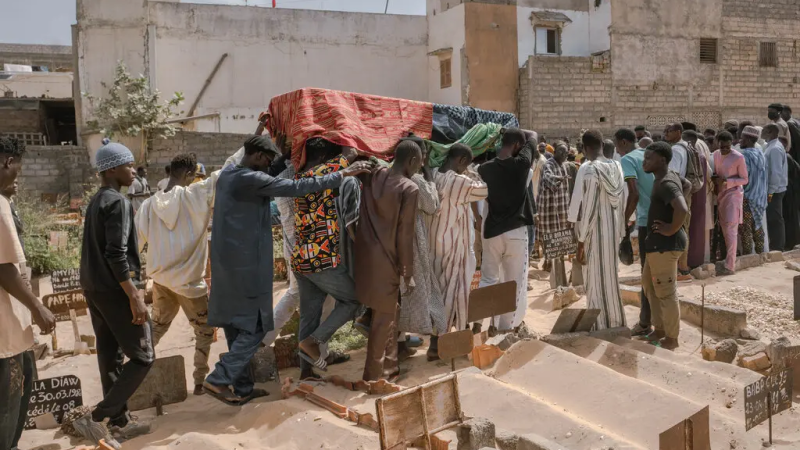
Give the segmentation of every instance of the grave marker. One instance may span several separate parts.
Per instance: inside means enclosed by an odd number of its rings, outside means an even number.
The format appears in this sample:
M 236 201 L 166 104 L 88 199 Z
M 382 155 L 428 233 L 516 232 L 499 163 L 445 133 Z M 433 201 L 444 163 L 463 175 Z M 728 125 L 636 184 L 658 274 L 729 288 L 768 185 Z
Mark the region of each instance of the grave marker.
M 471 291 L 469 297 L 467 323 L 476 322 L 491 317 L 515 311 L 516 309 L 516 296 L 517 286 L 515 281 L 507 282 L 481 288 Z
M 578 332 L 589 332 L 594 325 L 600 313 L 600 309 L 571 309 L 563 309 L 560 314 L 550 334 L 558 334 Z
M 745 420 L 746 432 L 767 420 L 769 421 L 769 441 L 772 445 L 772 416 L 792 407 L 792 396 L 793 378 L 792 369 L 788 368 L 757 381 L 745 387 Z
M 438 356 L 444 361 L 450 360 L 451 364 L 451 370 L 455 372 L 455 358 L 468 355 L 472 352 L 473 348 L 474 337 L 472 331 L 468 329 L 448 333 L 441 335 L 438 340 Z
M 433 449 L 430 436 L 439 432 L 456 426 L 463 421 L 457 381 L 454 373 L 436 380 L 376 399 L 376 407 L 379 427 L 381 450 L 405 448 L 412 445 L 429 450 Z
M 794 308 L 794 320 L 800 320 L 800 275 L 793 277 L 793 286 Z
M 83 405 L 81 383 L 79 378 L 73 375 L 69 375 L 33 381 L 33 385 L 26 418 L 25 429 L 35 429 L 34 419 L 42 414 L 52 413 L 58 423 L 61 423 L 64 414 L 76 407 Z
M 161 408 L 165 405 L 184 402 L 188 395 L 186 382 L 184 358 L 180 355 L 156 359 L 153 365 L 142 383 L 128 402 L 128 406 L 131 411 L 136 411 L 156 407 L 158 416 L 162 414 Z
M 709 405 L 702 409 L 702 410 L 669 429 L 659 435 L 659 450 L 711 450 L 709 424 Z
M 573 230 L 568 228 L 566 229 L 551 233 L 542 233 L 542 240 L 544 248 L 545 258 L 546 259 L 551 261 L 563 256 L 577 253 L 577 240 Z
M 75 310 L 77 316 L 85 316 L 87 313 L 87 304 L 82 289 L 45 295 L 42 299 L 43 304 L 55 315 L 57 321 L 65 321 L 70 320 L 70 309 Z

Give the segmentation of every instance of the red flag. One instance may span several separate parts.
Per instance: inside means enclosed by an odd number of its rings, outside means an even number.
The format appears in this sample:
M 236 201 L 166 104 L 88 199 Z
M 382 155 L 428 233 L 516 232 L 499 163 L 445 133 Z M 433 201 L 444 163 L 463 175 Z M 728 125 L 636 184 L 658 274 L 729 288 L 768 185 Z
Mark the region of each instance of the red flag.
M 276 0 L 272 0 L 272 7 L 275 8 L 276 8 Z

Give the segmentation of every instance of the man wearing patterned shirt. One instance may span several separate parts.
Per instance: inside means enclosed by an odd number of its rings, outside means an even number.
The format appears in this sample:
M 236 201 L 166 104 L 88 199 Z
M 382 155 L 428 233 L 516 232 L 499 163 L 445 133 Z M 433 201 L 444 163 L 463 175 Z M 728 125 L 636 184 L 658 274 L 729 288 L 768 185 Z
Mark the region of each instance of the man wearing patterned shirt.
M 314 377 L 312 366 L 326 371 L 326 356 L 320 349 L 320 344 L 326 343 L 339 328 L 354 317 L 359 305 L 355 292 L 355 284 L 341 260 L 339 249 L 340 232 L 335 200 L 339 193 L 338 189 L 317 192 L 295 199 L 296 240 L 292 255 L 292 269 L 295 274 L 300 296 L 299 352 L 301 357 L 301 379 Z M 345 156 L 341 154 L 341 147 L 320 138 L 311 138 L 306 142 L 307 163 L 295 176 L 296 180 L 330 174 L 348 167 L 358 155 L 350 148 Z M 335 308 L 324 322 L 320 324 L 324 301 L 329 294 L 336 300 Z

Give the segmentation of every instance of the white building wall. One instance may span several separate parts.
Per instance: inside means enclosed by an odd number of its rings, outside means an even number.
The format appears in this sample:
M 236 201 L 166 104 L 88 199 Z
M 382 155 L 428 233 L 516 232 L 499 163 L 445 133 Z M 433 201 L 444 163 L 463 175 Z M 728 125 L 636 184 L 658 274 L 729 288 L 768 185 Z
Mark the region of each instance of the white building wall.
M 438 55 L 427 56 L 427 69 L 428 101 L 435 103 L 458 105 L 462 105 L 462 50 L 465 44 L 465 7 L 462 3 L 444 12 L 438 12 L 434 16 L 430 11 L 427 17 L 428 25 L 428 42 L 427 46 L 428 52 L 434 52 L 441 49 L 452 48 L 452 64 L 451 69 L 452 83 L 450 88 L 440 89 L 440 60 Z
M 43 72 L 33 72 L 31 73 L 12 73 L 10 78 L 6 79 L 0 80 L 0 91 L 10 91 L 14 93 L 13 97 L 45 98 L 56 99 L 71 99 L 73 95 L 72 90 L 73 74 L 66 72 L 51 72 L 47 73 Z
M 197 97 L 205 81 L 222 55 L 228 55 L 197 106 L 194 115 L 219 113 L 221 117 L 192 122 L 189 126 L 199 131 L 253 132 L 258 114 L 266 109 L 272 96 L 305 87 L 318 87 L 421 100 L 427 99 L 427 22 L 424 16 L 406 16 L 162 2 L 144 3 L 146 10 L 131 7 L 117 9 L 119 2 L 112 0 L 79 0 L 78 14 L 81 90 L 98 95 L 105 93 L 98 83 L 112 81 L 116 60 L 123 60 L 133 72 L 150 75 L 152 85 L 168 97 L 177 90 L 186 96 L 185 113 Z M 84 120 L 91 119 L 91 107 L 84 102 Z
M 591 56 L 593 46 L 590 40 L 590 27 L 591 21 L 590 12 L 532 7 L 518 7 L 517 12 L 518 34 L 518 63 L 521 68 L 528 60 L 528 56 L 535 54 L 536 37 L 533 25 L 531 21 L 531 14 L 535 11 L 558 11 L 573 20 L 563 28 L 561 46 L 562 52 L 561 56 Z M 606 42 L 608 42 L 608 36 L 606 36 Z
M 611 0 L 603 0 L 598 8 L 594 8 L 594 0 L 588 0 L 591 4 L 589 10 L 589 33 L 590 53 L 595 53 L 603 51 L 610 50 L 610 37 L 609 28 L 611 24 Z

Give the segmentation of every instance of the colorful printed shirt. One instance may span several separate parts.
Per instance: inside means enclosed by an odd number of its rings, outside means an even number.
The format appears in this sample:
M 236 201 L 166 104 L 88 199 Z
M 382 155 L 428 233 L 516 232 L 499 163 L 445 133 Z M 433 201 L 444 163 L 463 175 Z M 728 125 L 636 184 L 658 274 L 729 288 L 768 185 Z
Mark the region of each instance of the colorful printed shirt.
M 338 189 L 330 190 L 312 193 L 295 199 L 295 234 L 296 240 L 292 254 L 292 271 L 300 273 L 313 273 L 336 267 L 340 264 L 338 215 L 335 205 L 335 199 L 339 194 Z M 348 159 L 340 156 L 304 172 L 294 175 L 296 180 L 318 176 L 322 176 L 339 171 L 349 166 Z

